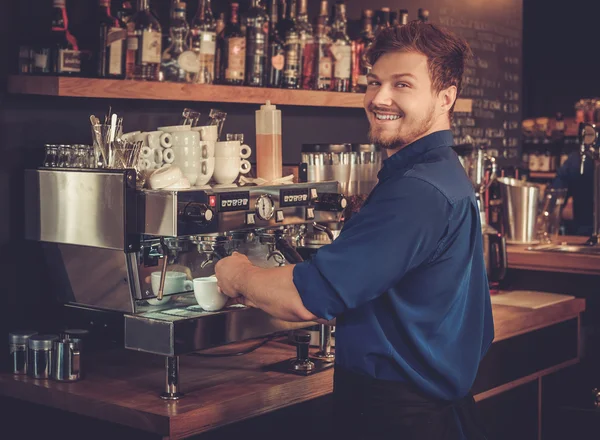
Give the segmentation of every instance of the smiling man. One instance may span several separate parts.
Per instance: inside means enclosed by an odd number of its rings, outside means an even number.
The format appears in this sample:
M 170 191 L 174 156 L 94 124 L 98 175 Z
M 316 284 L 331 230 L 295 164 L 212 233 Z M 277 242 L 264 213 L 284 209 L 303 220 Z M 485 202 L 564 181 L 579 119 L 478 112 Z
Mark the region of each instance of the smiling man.
M 470 392 L 480 361 L 493 341 L 493 325 L 478 211 L 472 186 L 451 146 L 453 140 L 450 128 L 453 107 L 461 88 L 464 65 L 470 51 L 466 43 L 446 30 L 430 24 L 414 22 L 380 31 L 366 55 L 372 67 L 364 102 L 372 141 L 387 149 L 388 155 L 378 176 L 379 182 L 358 214 L 353 215 L 334 242 L 321 248 L 310 262 L 270 269 L 256 268 L 240 253 L 221 260 L 215 268 L 219 286 L 225 294 L 288 321 L 336 319 L 336 360 L 334 382 L 334 401 L 337 438 L 446 440 L 453 439 L 483 440 L 485 436 L 475 413 L 475 404 Z

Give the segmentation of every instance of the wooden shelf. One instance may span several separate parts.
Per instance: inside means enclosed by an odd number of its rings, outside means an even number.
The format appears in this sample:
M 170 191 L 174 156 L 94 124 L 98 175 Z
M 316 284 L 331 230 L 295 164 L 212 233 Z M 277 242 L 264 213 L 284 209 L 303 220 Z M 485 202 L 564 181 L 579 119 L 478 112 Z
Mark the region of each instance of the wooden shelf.
M 237 86 L 185 84 L 180 83 L 101 79 L 77 77 L 12 75 L 8 77 L 8 93 L 70 97 L 93 98 L 167 100 L 174 101 L 262 104 L 267 100 L 276 105 L 357 108 L 363 108 L 364 94 L 317 91 L 260 88 Z M 471 99 L 458 99 L 454 111 L 471 111 Z
M 529 173 L 529 177 L 531 178 L 542 179 L 552 179 L 556 176 L 556 172 L 540 172 L 534 171 Z

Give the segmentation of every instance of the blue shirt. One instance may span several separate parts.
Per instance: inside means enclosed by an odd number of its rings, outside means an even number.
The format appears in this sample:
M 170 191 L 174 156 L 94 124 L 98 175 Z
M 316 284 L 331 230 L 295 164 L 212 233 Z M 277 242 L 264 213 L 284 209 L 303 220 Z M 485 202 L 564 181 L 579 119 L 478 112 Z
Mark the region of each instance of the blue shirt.
M 350 219 L 335 242 L 321 248 L 311 260 L 295 266 L 293 279 L 305 307 L 315 315 L 326 320 L 336 317 L 336 363 L 351 371 L 380 379 L 412 382 L 428 395 L 452 401 L 467 394 L 473 384 L 481 359 L 491 344 L 494 334 L 488 283 L 483 254 L 481 227 L 473 187 L 451 146 L 453 139 L 450 130 L 433 133 L 410 144 L 386 160 L 378 176 L 379 181 L 361 210 Z
M 593 231 L 593 207 L 594 175 L 594 161 L 587 157 L 584 166 L 584 175 L 581 174 L 580 169 L 581 158 L 579 152 L 572 152 L 568 157 L 564 164 L 558 169 L 556 178 L 552 181 L 552 187 L 557 188 L 568 188 L 567 198 L 573 196 L 573 223 L 565 222 L 568 228 L 566 234 L 573 235 L 592 235 Z

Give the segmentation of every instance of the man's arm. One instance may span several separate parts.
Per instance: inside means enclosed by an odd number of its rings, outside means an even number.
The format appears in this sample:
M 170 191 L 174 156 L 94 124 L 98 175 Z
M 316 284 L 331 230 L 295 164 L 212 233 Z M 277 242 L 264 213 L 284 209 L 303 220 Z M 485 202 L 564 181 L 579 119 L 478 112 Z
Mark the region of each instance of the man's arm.
M 217 279 L 230 280 L 218 283 L 223 293 L 234 298 L 241 294 L 241 302 L 247 305 L 258 308 L 275 317 L 291 322 L 314 321 L 325 324 L 333 324 L 325 320 L 320 319 L 304 307 L 300 296 L 293 281 L 293 272 L 295 265 L 271 268 L 262 268 L 255 266 L 243 255 L 236 253 L 234 255 L 218 262 L 215 268 Z M 232 277 L 230 271 L 236 271 Z

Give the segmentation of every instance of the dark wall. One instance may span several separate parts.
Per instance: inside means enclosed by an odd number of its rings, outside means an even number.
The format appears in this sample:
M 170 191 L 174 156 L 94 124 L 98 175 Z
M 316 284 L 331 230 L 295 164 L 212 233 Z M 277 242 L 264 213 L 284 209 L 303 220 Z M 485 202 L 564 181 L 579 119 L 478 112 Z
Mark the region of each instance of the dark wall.
M 574 116 L 574 103 L 582 97 L 600 97 L 600 82 L 598 73 L 600 69 L 600 59 L 597 55 L 596 45 L 598 40 L 597 20 L 600 13 L 600 2 L 585 0 L 574 0 L 567 2 L 560 2 L 555 5 L 543 0 L 524 0 L 524 117 L 550 116 L 559 111 L 568 116 Z

